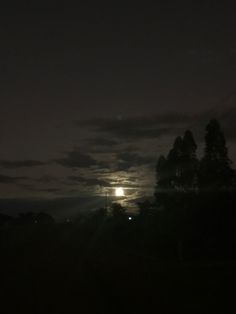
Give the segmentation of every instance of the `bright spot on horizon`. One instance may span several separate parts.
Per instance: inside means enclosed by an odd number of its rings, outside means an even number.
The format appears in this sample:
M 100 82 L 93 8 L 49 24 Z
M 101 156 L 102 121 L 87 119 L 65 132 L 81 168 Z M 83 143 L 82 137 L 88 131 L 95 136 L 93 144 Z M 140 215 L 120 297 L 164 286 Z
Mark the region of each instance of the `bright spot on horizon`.
M 124 189 L 121 187 L 119 187 L 115 189 L 115 195 L 118 197 L 120 197 L 124 196 Z
M 131 221 L 132 219 L 132 217 L 127 218 Z

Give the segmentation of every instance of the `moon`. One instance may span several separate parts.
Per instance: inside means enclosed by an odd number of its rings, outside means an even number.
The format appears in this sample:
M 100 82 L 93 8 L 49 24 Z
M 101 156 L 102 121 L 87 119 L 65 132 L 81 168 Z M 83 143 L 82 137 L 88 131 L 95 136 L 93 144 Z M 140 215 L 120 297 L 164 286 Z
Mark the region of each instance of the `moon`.
M 124 189 L 121 187 L 119 187 L 115 189 L 115 195 L 118 197 L 120 197 L 124 196 Z

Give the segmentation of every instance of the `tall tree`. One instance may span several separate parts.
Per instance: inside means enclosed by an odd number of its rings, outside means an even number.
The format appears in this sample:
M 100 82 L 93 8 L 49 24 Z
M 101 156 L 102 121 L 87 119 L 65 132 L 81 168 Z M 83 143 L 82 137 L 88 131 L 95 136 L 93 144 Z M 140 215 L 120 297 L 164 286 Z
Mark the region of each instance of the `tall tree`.
M 156 178 L 157 180 L 155 194 L 156 202 L 159 207 L 163 207 L 165 208 L 169 206 L 170 200 L 170 195 L 179 190 L 182 170 L 182 165 L 181 165 L 183 153 L 183 141 L 181 137 L 177 137 L 174 142 L 173 147 L 170 151 L 166 158 L 161 155 L 157 163 L 156 170 Z
M 156 172 L 157 186 L 161 189 L 165 189 L 169 187 L 168 180 L 168 172 L 167 161 L 165 157 L 166 156 L 161 155 L 158 160 L 156 167 Z
M 183 140 L 182 151 L 183 149 L 182 162 L 182 172 L 181 183 L 183 188 L 187 190 L 190 189 L 196 188 L 198 184 L 198 167 L 199 163 L 196 155 L 197 145 L 194 139 L 193 135 L 191 131 L 187 130 L 184 135 Z
M 185 142 L 183 140 L 179 135 L 175 140 L 172 148 L 168 154 L 166 159 L 164 156 L 160 156 L 156 167 L 157 189 L 162 190 L 170 191 L 177 190 L 181 189 L 183 185 L 182 178 L 183 180 L 184 162 L 184 156 L 186 160 L 188 158 L 184 155 L 189 155 L 188 150 L 192 151 L 193 150 L 188 148 L 188 142 L 187 144 L 188 139 L 187 136 Z
M 170 181 L 168 165 L 167 158 L 166 160 L 165 156 L 161 155 L 158 160 L 157 162 L 156 169 L 156 184 L 155 191 L 154 196 L 155 194 L 156 201 L 159 207 L 161 207 L 165 206 L 166 200 L 166 196 L 170 188 Z M 146 212 L 147 212 L 146 208 L 145 211 Z
M 170 151 L 167 157 L 167 163 L 169 175 L 169 183 L 171 188 L 175 190 L 181 189 L 181 181 L 183 166 L 183 162 L 182 164 L 183 158 L 183 139 L 179 136 L 175 139 L 173 147 Z
M 214 119 L 209 122 L 206 128 L 205 142 L 205 146 L 204 155 L 201 161 L 200 168 L 200 175 L 199 173 L 200 184 L 202 188 L 226 188 L 232 186 L 235 174 L 231 166 L 231 162 L 228 156 L 228 150 L 226 144 L 225 138 L 218 121 Z
M 187 130 L 185 133 L 183 138 L 179 136 L 175 139 L 172 149 L 169 152 L 166 159 L 164 156 L 160 156 L 156 168 L 156 185 L 155 196 L 158 203 L 163 203 L 164 207 L 169 203 L 168 199 L 170 199 L 168 194 L 178 192 L 182 192 L 191 190 L 196 187 L 198 182 L 197 177 L 198 173 L 198 167 L 199 163 L 196 154 L 197 146 L 191 131 Z

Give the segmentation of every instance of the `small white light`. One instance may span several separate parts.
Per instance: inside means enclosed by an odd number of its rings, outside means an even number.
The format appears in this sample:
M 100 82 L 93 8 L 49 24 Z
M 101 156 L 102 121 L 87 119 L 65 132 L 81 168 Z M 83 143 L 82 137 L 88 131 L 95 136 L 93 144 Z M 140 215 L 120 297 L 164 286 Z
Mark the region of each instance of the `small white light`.
M 131 222 L 132 218 L 133 217 L 128 217 L 128 221 L 129 219 Z

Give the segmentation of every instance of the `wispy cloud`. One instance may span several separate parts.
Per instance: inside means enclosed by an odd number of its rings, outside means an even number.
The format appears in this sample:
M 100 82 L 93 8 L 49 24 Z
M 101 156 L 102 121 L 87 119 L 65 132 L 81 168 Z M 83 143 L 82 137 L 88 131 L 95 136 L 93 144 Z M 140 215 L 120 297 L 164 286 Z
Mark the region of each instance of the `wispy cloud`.
M 116 170 L 122 171 L 126 171 L 130 169 L 131 167 L 146 166 L 152 164 L 155 160 L 156 159 L 152 156 L 144 156 L 136 153 L 126 152 L 121 152 L 117 154 L 117 160 L 116 165 L 117 169 Z
M 82 184 L 88 186 L 105 186 L 103 187 L 109 186 L 109 183 L 106 181 L 101 179 L 93 178 L 88 178 L 80 176 L 68 176 L 68 178 L 74 185 L 75 183 Z
M 107 138 L 98 137 L 94 138 L 91 138 L 86 140 L 89 145 L 98 146 L 103 147 L 101 148 L 115 146 L 119 144 L 119 141 L 113 140 L 115 139 Z
M 26 179 L 26 177 L 17 177 L 5 175 L 0 175 L 0 183 L 9 184 L 16 183 L 18 181 Z
M 82 122 L 77 122 L 78 126 L 85 126 L 90 127 L 98 132 L 106 133 L 111 135 L 117 138 L 138 139 L 153 138 L 157 138 L 163 135 L 171 133 L 176 133 L 179 128 L 184 127 L 190 120 L 190 116 L 186 114 L 172 113 L 168 113 L 170 114 L 152 116 L 140 117 L 133 117 L 114 119 L 93 119 L 88 121 Z
M 14 161 L 4 160 L 0 160 L 0 166 L 7 169 L 11 169 L 27 167 L 32 167 L 45 165 L 46 163 L 41 161 L 33 160 L 18 160 Z
M 72 150 L 72 151 L 65 153 L 65 157 L 63 158 L 55 159 L 54 161 L 62 166 L 70 168 L 88 168 L 92 166 L 95 166 L 99 164 L 97 160 L 94 159 L 94 158 L 87 154 L 82 153 L 77 150 Z

